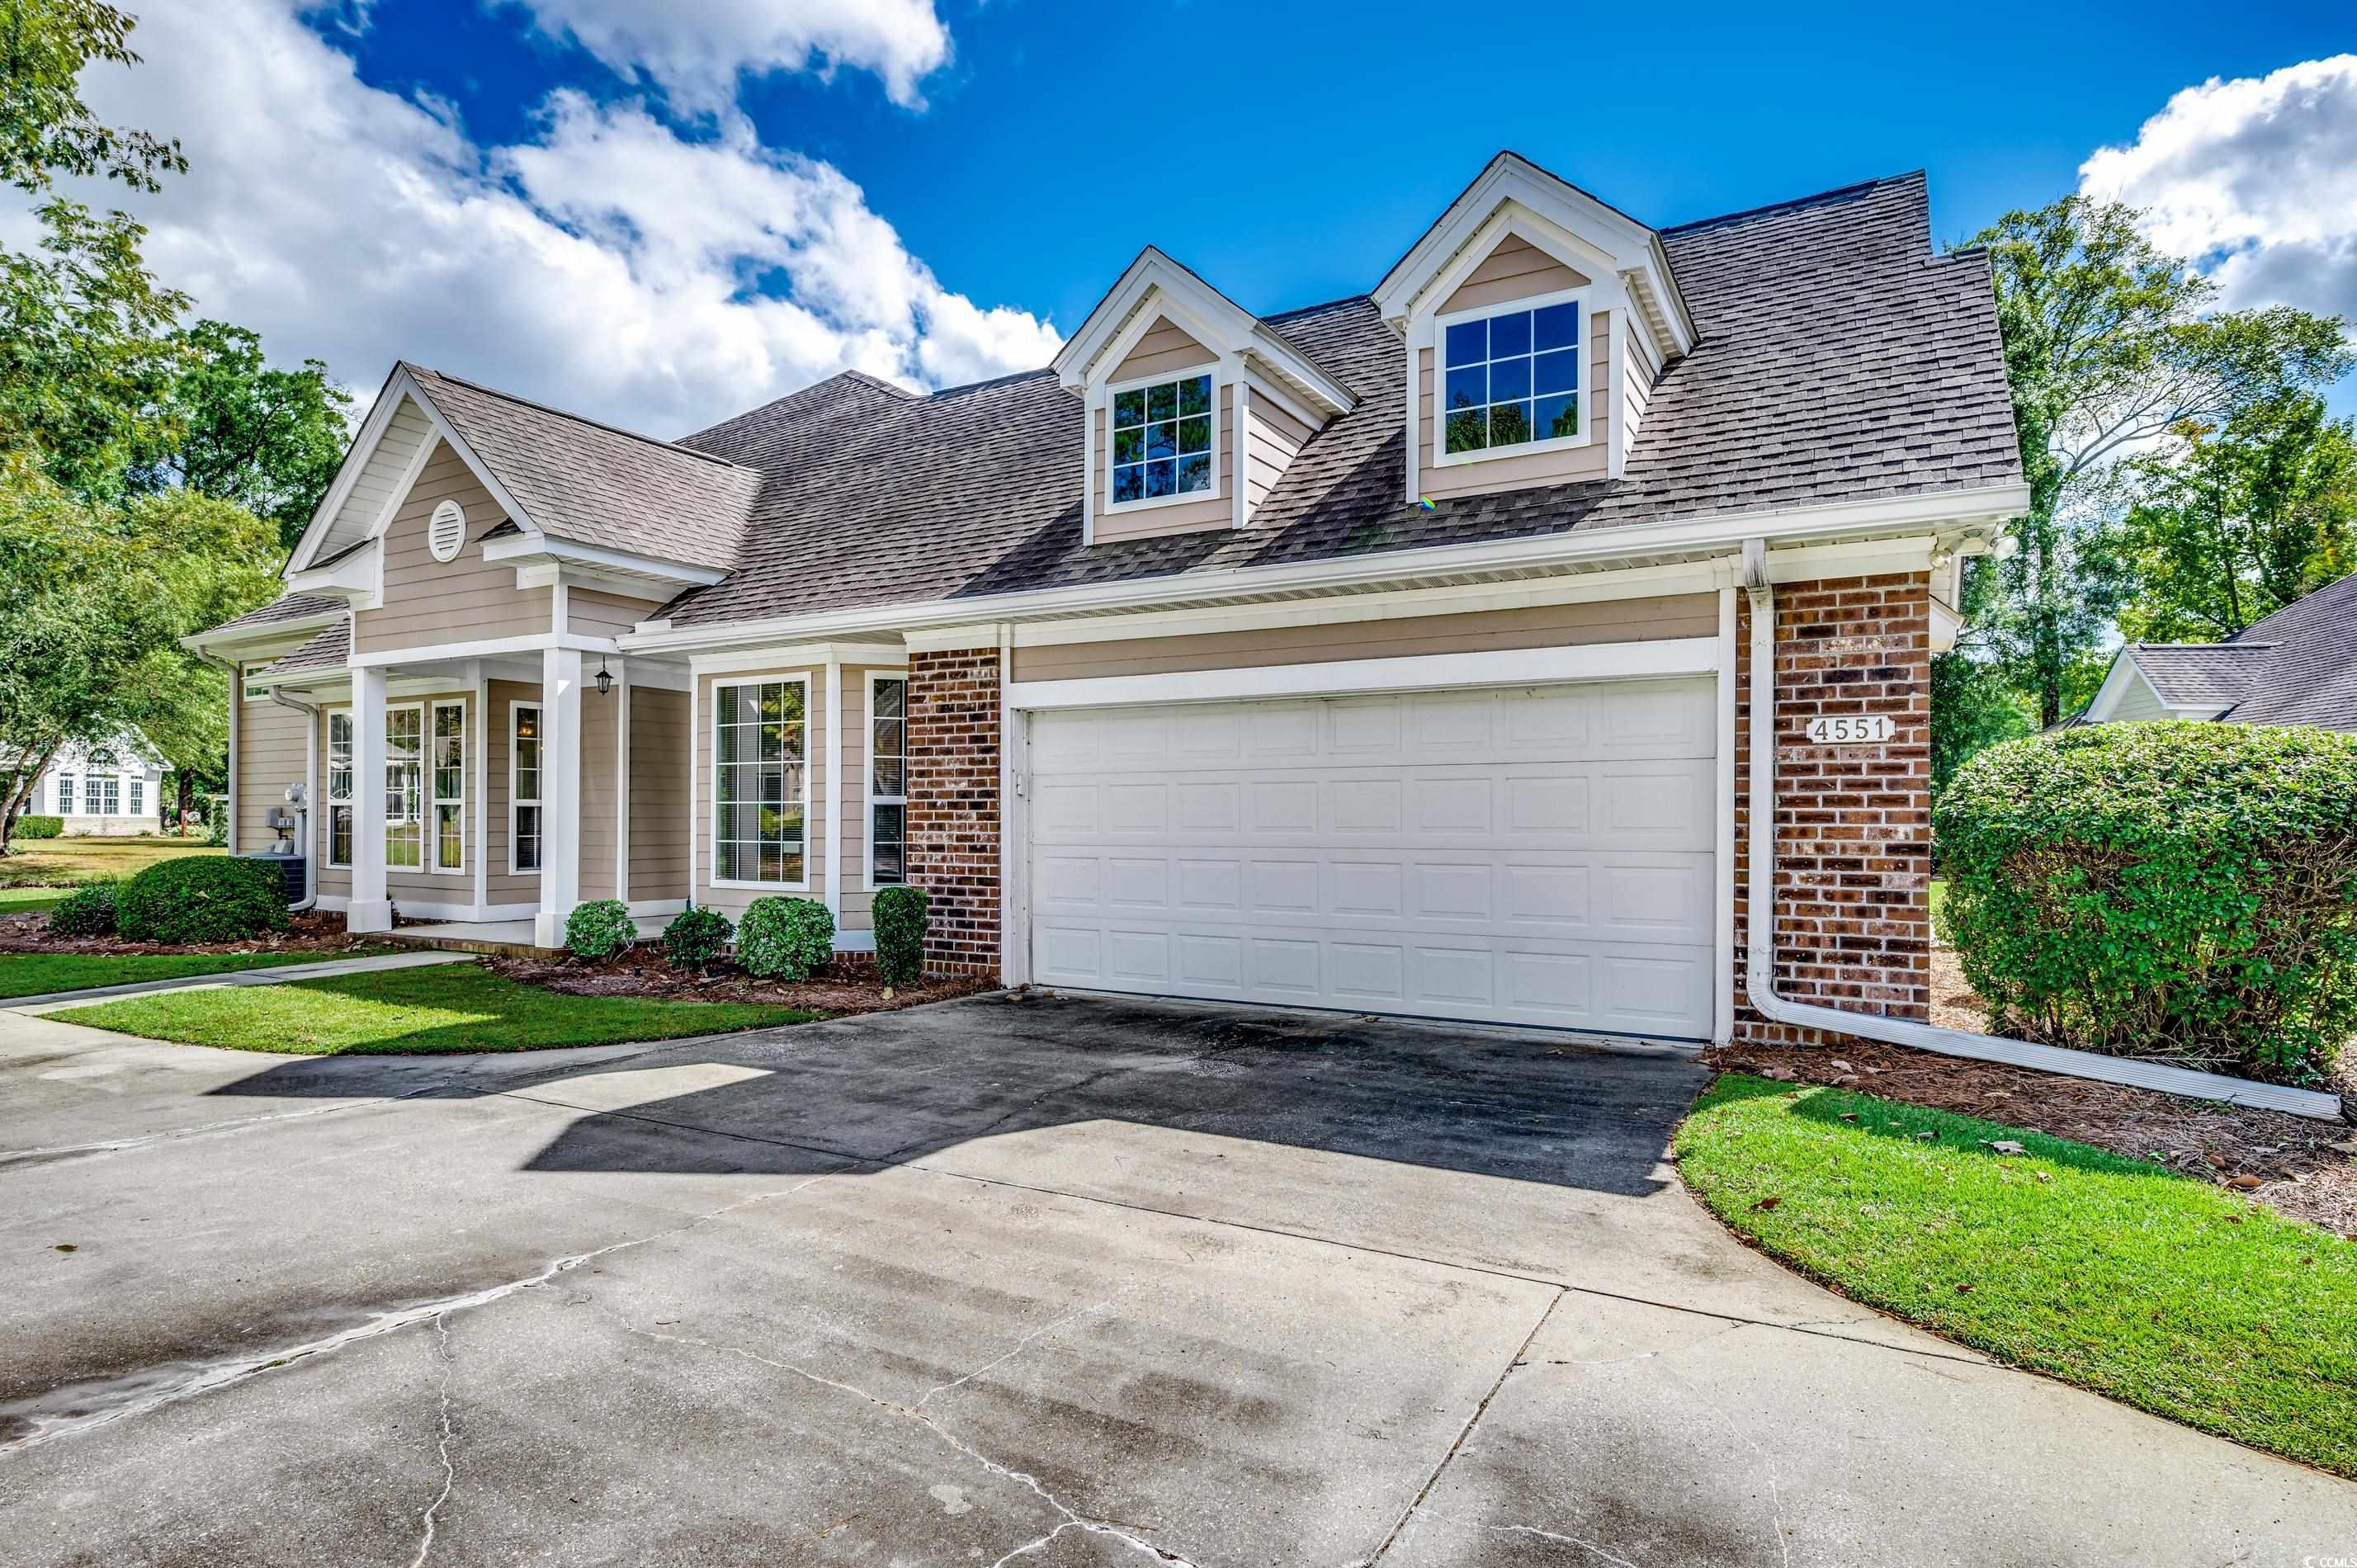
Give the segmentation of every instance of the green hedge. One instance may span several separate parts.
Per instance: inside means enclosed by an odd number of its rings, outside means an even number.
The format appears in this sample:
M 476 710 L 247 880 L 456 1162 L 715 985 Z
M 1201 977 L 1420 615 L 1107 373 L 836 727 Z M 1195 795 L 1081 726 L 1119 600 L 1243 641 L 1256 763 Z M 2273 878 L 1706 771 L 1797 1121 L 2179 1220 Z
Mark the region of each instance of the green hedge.
M 240 940 L 267 930 L 286 929 L 290 922 L 280 870 L 275 864 L 247 858 L 189 856 L 157 862 L 122 884 L 117 894 L 117 931 L 127 940 L 177 943 L 210 943 Z
M 922 977 L 923 946 L 929 925 L 929 898 L 921 889 L 905 885 L 881 888 L 874 895 L 873 905 L 877 966 L 886 985 L 898 988 L 916 983 Z
M 616 899 L 592 900 L 576 906 L 568 916 L 565 931 L 566 945 L 572 951 L 593 960 L 608 959 L 629 949 L 636 942 L 638 932 L 625 904 Z
M 737 955 L 747 971 L 754 975 L 799 982 L 832 962 L 834 927 L 832 914 L 822 902 L 767 896 L 753 901 L 745 911 L 737 929 Z
M 734 934 L 732 923 L 719 911 L 705 908 L 692 908 L 676 916 L 666 927 L 662 939 L 669 960 L 675 965 L 699 969 L 715 960 Z
M 17 818 L 11 832 L 12 840 L 41 840 L 55 839 L 63 835 L 63 817 L 52 815 L 24 815 Z
M 2032 1040 L 2301 1085 L 2326 1079 L 2357 1022 L 2357 737 L 2314 730 L 2173 722 L 2092 725 L 2008 743 L 1986 750 L 1959 771 L 1934 812 L 1934 833 L 1949 885 L 1943 920 L 1967 977 L 1992 1008 L 1992 1027 Z
M 102 936 L 115 932 L 117 920 L 116 888 L 113 884 L 95 884 L 76 889 L 60 901 L 50 912 L 46 925 L 48 931 L 60 936 Z

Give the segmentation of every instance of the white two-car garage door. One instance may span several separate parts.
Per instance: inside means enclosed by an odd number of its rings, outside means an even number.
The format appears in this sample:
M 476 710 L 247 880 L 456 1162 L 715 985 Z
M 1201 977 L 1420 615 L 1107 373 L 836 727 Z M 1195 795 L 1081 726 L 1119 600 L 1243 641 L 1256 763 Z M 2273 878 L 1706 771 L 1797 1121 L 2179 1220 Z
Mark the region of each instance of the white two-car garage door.
M 1714 682 L 1680 679 L 1289 700 L 1039 711 L 1029 719 L 1031 954 L 1034 976 L 1049 984 L 1703 1039 L 1713 1030 Z

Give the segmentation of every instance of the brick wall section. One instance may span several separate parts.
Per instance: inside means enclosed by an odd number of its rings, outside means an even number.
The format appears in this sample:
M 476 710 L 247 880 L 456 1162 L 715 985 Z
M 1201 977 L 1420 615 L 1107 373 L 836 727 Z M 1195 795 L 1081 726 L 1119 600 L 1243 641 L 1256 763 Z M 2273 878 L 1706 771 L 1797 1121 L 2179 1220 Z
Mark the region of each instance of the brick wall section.
M 1776 989 L 1789 999 L 1927 1022 L 1930 1011 L 1930 593 L 1927 575 L 1909 574 L 1779 585 L 1776 591 Z M 1742 1004 L 1749 931 L 1750 607 L 1748 596 L 1738 592 L 1737 755 L 1737 1040 L 1833 1044 L 1838 1037 L 1770 1023 Z M 1899 726 L 1890 743 L 1824 746 L 1807 741 L 1805 726 L 1820 714 L 1889 714 Z
M 928 972 L 995 976 L 1000 972 L 1000 688 L 996 649 L 913 653 L 909 659 L 908 822 L 909 881 L 929 894 L 931 919 L 925 956 Z

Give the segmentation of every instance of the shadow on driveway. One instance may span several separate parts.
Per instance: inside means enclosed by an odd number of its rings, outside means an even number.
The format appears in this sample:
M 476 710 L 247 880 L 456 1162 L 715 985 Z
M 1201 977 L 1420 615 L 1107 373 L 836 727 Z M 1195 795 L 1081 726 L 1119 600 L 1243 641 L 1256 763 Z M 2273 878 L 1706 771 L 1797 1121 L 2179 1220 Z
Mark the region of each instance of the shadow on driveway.
M 988 997 L 788 1028 L 533 1061 L 531 1058 L 315 1058 L 280 1064 L 211 1092 L 230 1096 L 465 1098 L 503 1092 L 584 1111 L 524 1167 L 533 1171 L 816 1174 L 853 1162 L 902 1163 L 981 1138 L 1090 1122 L 1125 1122 L 1627 1196 L 1659 1191 L 1658 1163 L 1669 1132 L 1709 1075 L 1684 1055 L 1610 1051 L 1573 1036 L 1152 1000 L 1059 997 L 1017 1004 Z

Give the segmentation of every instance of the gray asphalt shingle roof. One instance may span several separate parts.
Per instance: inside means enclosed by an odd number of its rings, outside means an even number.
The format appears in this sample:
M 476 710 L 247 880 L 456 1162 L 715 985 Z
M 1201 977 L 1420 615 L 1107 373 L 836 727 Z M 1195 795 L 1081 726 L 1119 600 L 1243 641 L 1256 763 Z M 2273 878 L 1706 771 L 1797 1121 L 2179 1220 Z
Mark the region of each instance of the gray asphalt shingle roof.
M 2224 646 L 2273 645 L 2239 702 L 2222 716 L 2229 722 L 2286 725 L 2311 725 L 2341 731 L 2357 731 L 2357 573 L 2328 585 L 2246 628 Z
M 2219 644 L 2131 644 L 2125 650 L 2164 702 L 2173 706 L 2226 706 L 2242 699 L 2271 652 L 2272 644 L 2229 642 Z
M 1046 370 L 916 397 L 864 378 L 843 376 L 687 438 L 684 443 L 765 473 L 731 577 L 677 599 L 667 613 L 680 626 L 1228 568 L 2018 482 L 2020 471 L 1986 256 L 1933 254 L 1923 177 L 1915 173 L 1663 232 L 1702 339 L 1663 375 L 1620 480 L 1597 480 L 1449 500 L 1432 512 L 1403 502 L 1405 371 L 1398 341 L 1364 296 L 1271 316 L 1267 322 L 1361 398 L 1303 447 L 1247 528 L 1085 547 L 1081 534 L 1082 407 Z
M 331 596 L 313 594 L 289 594 L 212 629 L 217 632 L 256 629 L 319 614 L 342 611 L 343 600 Z
M 722 569 L 735 565 L 746 518 L 760 485 L 760 475 L 698 450 L 634 434 L 409 363 L 410 376 L 512 498 L 545 532 L 558 539 Z
M 309 640 L 259 672 L 258 678 L 266 680 L 327 669 L 341 669 L 347 662 L 350 650 L 350 621 L 347 618 L 322 630 Z

